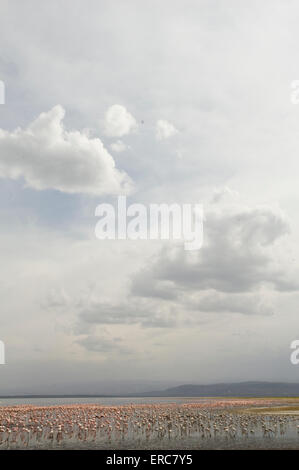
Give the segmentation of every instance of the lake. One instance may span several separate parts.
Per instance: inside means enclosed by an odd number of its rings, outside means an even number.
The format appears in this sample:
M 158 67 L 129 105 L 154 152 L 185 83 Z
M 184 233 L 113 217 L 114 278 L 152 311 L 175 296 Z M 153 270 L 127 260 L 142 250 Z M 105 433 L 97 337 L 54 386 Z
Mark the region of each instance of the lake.
M 58 398 L 44 397 L 42 398 L 0 398 L 0 406 L 30 405 L 39 406 L 50 406 L 72 404 L 97 404 L 105 406 L 111 406 L 135 404 L 144 404 L 167 403 L 202 403 L 209 402 L 214 399 L 209 398 L 195 397 L 83 397 L 68 397 Z

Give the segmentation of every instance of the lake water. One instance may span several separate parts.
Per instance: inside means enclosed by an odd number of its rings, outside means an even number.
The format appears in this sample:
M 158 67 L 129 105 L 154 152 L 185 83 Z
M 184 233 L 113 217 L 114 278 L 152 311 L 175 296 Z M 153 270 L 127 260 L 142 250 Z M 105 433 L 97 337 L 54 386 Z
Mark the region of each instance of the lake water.
M 268 403 L 264 400 L 228 399 L 193 397 L 109 397 L 90 397 L 86 398 L 74 397 L 62 398 L 11 398 L 1 399 L 0 408 L 0 449 L 158 449 L 299 449 L 299 415 L 282 415 L 284 404 L 287 412 L 286 401 L 275 400 L 275 407 L 282 406 L 278 410 L 279 414 L 264 414 Z M 75 405 L 96 404 L 100 407 L 89 406 L 83 407 L 79 406 L 61 407 L 56 405 Z M 6 409 L 13 405 L 29 405 L 34 407 L 17 407 L 13 409 Z M 137 406 L 141 404 L 157 406 Z M 298 408 L 297 402 L 292 408 Z M 133 405 L 122 407 L 119 405 Z
M 174 403 L 198 403 L 211 402 L 212 398 L 192 397 L 90 397 L 86 398 L 78 397 L 74 397 L 54 398 L 47 397 L 43 398 L 0 398 L 0 406 L 29 405 L 27 404 L 38 406 L 50 406 L 72 404 L 97 404 L 105 406 L 111 406 L 135 404 Z

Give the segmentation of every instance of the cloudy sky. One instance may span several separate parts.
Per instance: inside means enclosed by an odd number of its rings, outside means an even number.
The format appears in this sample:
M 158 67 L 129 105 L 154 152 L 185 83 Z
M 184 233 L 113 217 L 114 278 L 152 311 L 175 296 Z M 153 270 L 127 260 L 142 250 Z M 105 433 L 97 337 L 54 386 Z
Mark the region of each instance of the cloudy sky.
M 299 366 L 290 365 L 290 342 L 299 338 L 299 209 L 299 106 L 292 99 L 292 81 L 299 79 L 299 6 L 297 1 L 184 0 L 126 0 L 54 0 L 50 2 L 0 0 L 0 78 L 5 84 L 6 102 L 0 105 L 0 297 L 1 301 L 0 338 L 5 342 L 7 365 L 0 366 L 1 392 L 90 391 L 96 382 L 98 391 L 111 382 L 201 383 L 249 380 L 278 380 L 299 381 Z M 204 209 L 204 244 L 200 251 L 187 252 L 182 244 L 169 241 L 98 240 L 95 236 L 95 208 L 102 203 L 116 204 L 118 195 L 127 195 L 128 203 L 201 203 Z

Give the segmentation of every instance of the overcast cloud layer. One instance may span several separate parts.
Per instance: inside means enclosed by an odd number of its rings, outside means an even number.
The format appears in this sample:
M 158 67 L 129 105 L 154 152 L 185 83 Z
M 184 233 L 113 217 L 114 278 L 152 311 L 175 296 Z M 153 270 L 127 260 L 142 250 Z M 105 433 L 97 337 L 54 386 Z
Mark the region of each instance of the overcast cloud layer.
M 140 1 L 77 1 L 51 2 L 2 0 L 0 7 L 0 79 L 5 83 L 6 103 L 0 105 L 0 199 L 1 234 L 0 297 L 1 301 L 0 338 L 6 343 L 7 367 L 0 366 L 0 393 L 63 392 L 77 387 L 79 392 L 107 391 L 107 384 L 129 380 L 132 387 L 147 381 L 200 383 L 249 380 L 299 380 L 299 369 L 289 363 L 290 343 L 299 336 L 298 200 L 299 105 L 291 103 L 292 82 L 299 78 L 297 51 L 299 5 L 296 1 L 271 0 L 246 2 L 234 0 Z M 200 251 L 186 252 L 182 243 L 153 241 L 99 240 L 95 238 L 95 209 L 99 203 L 115 203 L 118 195 L 128 195 L 128 203 L 179 203 L 204 204 L 204 244 Z

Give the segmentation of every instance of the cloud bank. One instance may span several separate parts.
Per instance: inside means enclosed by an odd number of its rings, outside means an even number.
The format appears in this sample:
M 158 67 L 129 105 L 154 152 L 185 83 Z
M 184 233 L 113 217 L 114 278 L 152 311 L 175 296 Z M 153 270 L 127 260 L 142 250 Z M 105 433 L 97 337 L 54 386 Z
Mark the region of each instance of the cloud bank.
M 90 138 L 86 133 L 78 131 L 65 131 L 63 124 L 65 112 L 62 106 L 58 105 L 47 112 L 43 113 L 24 130 L 19 128 L 12 132 L 0 129 L 0 177 L 14 179 L 23 178 L 28 187 L 38 190 L 53 189 L 68 193 L 85 193 L 93 195 L 124 193 L 130 192 L 132 188 L 132 181 L 126 173 L 115 168 L 115 162 L 99 138 Z
M 266 291 L 274 294 L 280 292 L 294 292 L 299 290 L 299 283 L 275 258 L 275 242 L 289 231 L 289 226 L 283 216 L 269 208 L 257 208 L 249 209 L 240 207 L 236 210 L 220 212 L 212 211 L 206 214 L 204 247 L 199 252 L 191 253 L 184 251 L 182 247 L 166 247 L 162 249 L 158 256 L 132 279 L 131 294 L 136 297 L 156 299 L 160 302 L 165 301 L 179 302 L 184 308 L 204 312 L 216 312 L 267 315 L 273 312 L 272 304 L 267 301 Z

